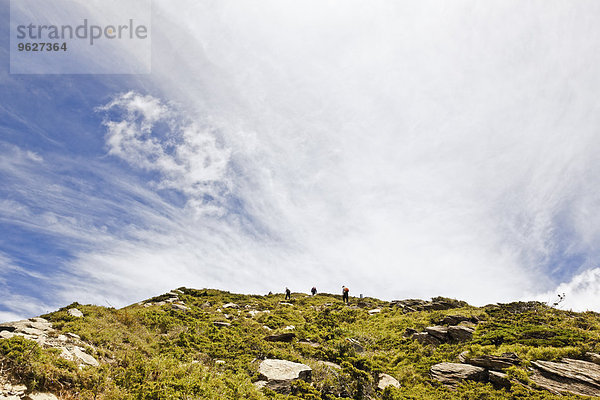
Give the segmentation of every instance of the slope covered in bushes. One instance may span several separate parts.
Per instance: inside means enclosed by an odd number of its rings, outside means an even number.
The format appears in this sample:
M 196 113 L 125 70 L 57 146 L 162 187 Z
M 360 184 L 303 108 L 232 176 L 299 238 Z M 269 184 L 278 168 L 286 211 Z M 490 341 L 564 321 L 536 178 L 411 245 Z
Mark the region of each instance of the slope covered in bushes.
M 291 300 L 285 302 L 281 294 L 262 296 L 235 294 L 221 291 L 180 288 L 176 291 L 121 309 L 75 304 L 41 317 L 53 324 L 42 345 L 13 332 L 0 338 L 0 361 L 3 378 L 27 386 L 27 390 L 51 392 L 64 399 L 365 399 L 550 399 L 580 398 L 574 395 L 559 396 L 535 383 L 533 361 L 556 361 L 564 358 L 583 359 L 600 350 L 600 316 L 595 313 L 577 313 L 559 310 L 537 303 L 515 303 L 478 308 L 454 300 L 438 298 L 430 302 L 388 302 L 370 298 L 350 298 L 350 305 L 342 304 L 341 296 L 293 294 Z M 431 367 L 440 363 L 455 363 L 488 355 L 502 356 L 507 354 L 519 361 L 503 370 L 508 384 L 494 386 L 491 382 L 460 381 L 451 387 L 431 377 Z M 286 393 L 273 391 L 259 372 L 261 362 L 266 359 L 289 361 L 311 367 L 311 379 L 292 381 Z M 70 340 L 98 361 L 98 365 L 84 365 L 75 358 L 67 360 L 61 350 L 48 344 Z M 382 373 L 395 378 L 399 384 L 381 388 Z M 462 336 L 434 336 L 446 333 L 449 324 Z M 82 312 L 83 318 L 71 314 L 74 308 Z

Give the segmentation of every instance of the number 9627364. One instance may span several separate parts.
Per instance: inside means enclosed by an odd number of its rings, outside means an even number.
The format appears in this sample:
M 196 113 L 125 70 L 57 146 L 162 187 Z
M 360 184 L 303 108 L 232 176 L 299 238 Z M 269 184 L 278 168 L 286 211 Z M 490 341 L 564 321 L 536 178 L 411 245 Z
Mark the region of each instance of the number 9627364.
M 17 47 L 18 51 L 37 52 L 47 51 L 48 52 L 55 51 L 53 52 L 63 51 L 67 51 L 67 46 L 66 42 L 60 43 L 53 43 L 35 42 L 33 43 L 18 43 Z

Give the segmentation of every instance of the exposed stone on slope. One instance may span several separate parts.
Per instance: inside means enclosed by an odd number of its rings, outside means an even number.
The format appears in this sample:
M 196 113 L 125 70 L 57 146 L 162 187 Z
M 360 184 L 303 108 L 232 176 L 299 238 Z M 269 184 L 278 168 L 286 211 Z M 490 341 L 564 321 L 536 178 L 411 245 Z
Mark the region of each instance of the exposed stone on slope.
M 438 323 L 441 325 L 448 325 L 446 326 L 454 325 L 458 325 L 462 322 L 467 322 L 476 323 L 478 322 L 478 318 L 474 317 L 470 317 L 462 315 L 447 315 Z
M 501 356 L 484 355 L 473 357 L 468 356 L 468 354 L 464 355 L 462 352 L 460 358 L 462 363 L 467 363 L 473 365 L 485 368 L 492 370 L 496 370 L 500 371 L 508 368 L 514 365 L 519 365 L 520 361 L 519 357 L 513 353 L 506 353 Z
M 285 360 L 269 359 L 265 359 L 259 366 L 258 372 L 262 380 L 266 382 L 261 384 L 279 393 L 288 394 L 291 392 L 291 383 L 296 380 L 301 379 L 306 381 L 310 381 L 312 372 L 312 369 L 306 365 Z
M 426 332 L 419 332 L 421 333 L 416 333 L 412 335 L 412 338 L 418 342 L 425 345 L 432 345 L 436 346 L 442 343 L 442 341 L 431 335 Z
M 564 359 L 559 362 L 541 361 L 531 362 L 536 369 L 531 377 L 532 381 L 544 388 L 552 392 L 567 392 L 579 395 L 594 396 L 600 396 L 600 365 L 588 361 L 569 359 Z
M 469 341 L 473 338 L 474 329 L 464 326 L 449 326 L 447 331 L 450 341 L 457 342 L 462 342 Z
M 72 308 L 67 310 L 67 313 L 71 316 L 78 318 L 80 318 L 84 317 L 84 315 L 81 311 L 76 308 Z
M 439 326 L 429 326 L 431 327 L 426 327 L 425 330 L 428 334 L 434 337 L 442 342 L 447 342 L 449 339 L 448 333 L 448 329 L 447 327 Z
M 493 384 L 495 388 L 501 388 L 510 389 L 511 387 L 511 382 L 507 374 L 501 372 L 493 371 L 488 371 L 488 378 L 489 382 Z
M 0 338 L 4 339 L 8 339 L 15 336 L 21 336 L 27 339 L 35 341 L 41 346 L 48 348 L 58 348 L 61 352 L 60 357 L 77 363 L 81 366 L 98 366 L 99 364 L 95 358 L 85 352 L 85 348 L 86 344 L 80 340 L 79 336 L 71 333 L 60 334 L 54 329 L 49 321 L 39 317 L 26 320 L 16 321 L 2 324 L 0 327 Z
M 400 384 L 397 379 L 389 375 L 384 373 L 380 373 L 379 376 L 378 389 L 383 390 L 387 387 L 390 386 L 397 387 L 395 388 L 400 388 Z
M 483 382 L 487 380 L 487 371 L 483 368 L 467 364 L 451 363 L 438 363 L 430 368 L 430 373 L 432 378 L 446 385 L 455 385 L 464 380 L 470 380 Z

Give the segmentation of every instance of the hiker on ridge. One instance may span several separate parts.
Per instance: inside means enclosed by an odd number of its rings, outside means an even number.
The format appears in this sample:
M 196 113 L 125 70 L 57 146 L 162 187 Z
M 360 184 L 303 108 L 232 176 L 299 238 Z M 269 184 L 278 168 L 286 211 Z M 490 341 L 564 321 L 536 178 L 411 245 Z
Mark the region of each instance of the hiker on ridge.
M 291 293 L 290 289 L 286 287 L 285 292 L 285 300 L 291 300 Z
M 348 304 L 349 300 L 349 288 L 343 285 L 342 287 L 342 291 L 343 301 L 344 303 Z
M 311 293 L 313 297 L 317 292 L 316 286 L 313 286 L 311 290 Z

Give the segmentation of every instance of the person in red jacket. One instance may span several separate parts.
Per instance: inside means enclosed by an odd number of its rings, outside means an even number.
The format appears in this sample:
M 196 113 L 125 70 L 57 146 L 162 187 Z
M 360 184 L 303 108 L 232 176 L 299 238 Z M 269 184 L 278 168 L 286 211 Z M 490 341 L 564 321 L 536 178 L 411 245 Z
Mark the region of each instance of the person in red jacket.
M 343 285 L 342 287 L 342 291 L 343 301 L 344 303 L 348 304 L 349 300 L 349 288 Z

